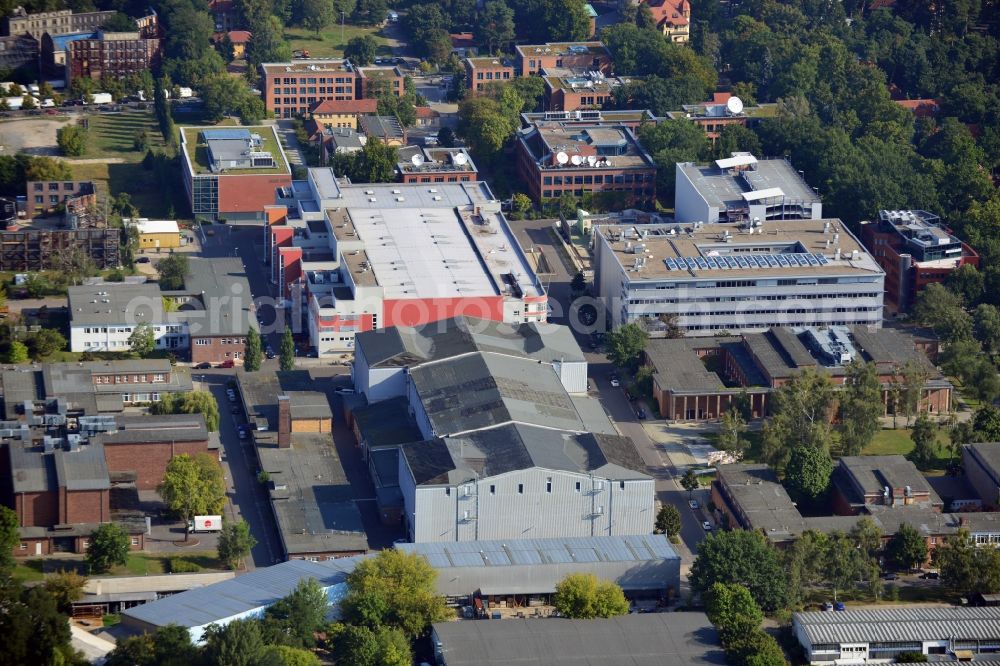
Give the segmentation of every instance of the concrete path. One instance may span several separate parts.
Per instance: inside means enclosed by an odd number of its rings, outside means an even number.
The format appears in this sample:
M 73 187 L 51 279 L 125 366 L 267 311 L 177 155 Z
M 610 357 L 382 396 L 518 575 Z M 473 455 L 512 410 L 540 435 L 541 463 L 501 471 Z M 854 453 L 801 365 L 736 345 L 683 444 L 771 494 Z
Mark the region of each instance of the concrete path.
M 103 664 L 108 653 L 115 649 L 116 644 L 103 638 L 98 637 L 91 634 L 79 627 L 71 624 L 71 644 L 73 648 L 83 653 L 85 658 L 92 664 Z

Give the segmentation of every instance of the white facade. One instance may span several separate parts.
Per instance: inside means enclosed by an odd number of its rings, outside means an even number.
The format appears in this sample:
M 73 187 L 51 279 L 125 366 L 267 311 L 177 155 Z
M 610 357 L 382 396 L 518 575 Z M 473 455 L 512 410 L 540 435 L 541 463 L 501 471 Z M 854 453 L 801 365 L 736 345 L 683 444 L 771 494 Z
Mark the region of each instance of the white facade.
M 833 250 L 824 256 L 825 265 L 776 268 L 729 268 L 722 270 L 681 269 L 664 270 L 664 261 L 677 255 L 674 245 L 682 236 L 697 258 L 725 256 L 777 256 L 786 250 L 802 254 L 803 247 L 811 254 L 823 246 L 823 221 L 797 223 L 816 225 L 816 231 L 779 238 L 767 234 L 736 236 L 723 243 L 706 233 L 710 227 L 703 227 L 692 235 L 676 232 L 653 240 L 652 236 L 637 237 L 636 243 L 642 248 L 643 266 L 637 271 L 633 264 L 641 255 L 629 254 L 631 241 L 609 240 L 609 227 L 594 227 L 595 283 L 614 328 L 641 319 L 649 320 L 654 331 L 660 314 L 674 317 L 677 326 L 690 336 L 710 336 L 723 331 L 732 333 L 759 332 L 774 326 L 799 326 L 860 325 L 880 327 L 882 323 L 885 274 L 863 248 L 853 255 L 834 256 Z M 842 242 L 860 248 L 860 244 L 844 229 Z M 656 230 L 667 232 L 671 225 L 656 225 Z M 774 221 L 772 228 L 782 224 Z
M 586 474 L 538 468 L 530 468 L 456 485 L 416 485 L 405 456 L 400 455 L 399 481 L 404 503 L 404 513 L 411 540 L 415 542 L 493 540 L 537 538 L 607 536 L 647 534 L 653 532 L 655 492 L 653 479 L 648 478 L 614 481 Z
M 133 322 L 119 322 L 103 324 L 70 325 L 70 349 L 74 352 L 106 352 L 121 352 L 130 350 L 129 339 L 137 325 Z M 186 323 L 170 323 L 149 323 L 156 342 L 156 349 L 169 350 L 189 348 L 189 335 Z

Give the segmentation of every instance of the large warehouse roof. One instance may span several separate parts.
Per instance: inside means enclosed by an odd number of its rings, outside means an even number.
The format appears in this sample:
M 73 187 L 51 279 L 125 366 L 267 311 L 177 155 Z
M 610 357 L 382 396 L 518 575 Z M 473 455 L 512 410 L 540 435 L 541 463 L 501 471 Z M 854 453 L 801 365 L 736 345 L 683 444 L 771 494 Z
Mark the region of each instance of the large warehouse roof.
M 682 666 L 727 663 L 717 635 L 704 613 L 683 612 L 626 615 L 609 619 L 573 620 L 560 618 L 542 619 L 512 619 L 496 622 L 447 622 L 434 624 L 445 666 L 557 666 L 561 665 L 642 666 Z
M 794 622 L 802 627 L 805 635 L 812 645 L 826 644 L 878 642 L 916 642 L 939 639 L 968 640 L 1000 639 L 1000 607 L 969 608 L 965 607 L 902 607 L 888 609 L 824 612 L 820 611 L 797 613 L 793 616 Z

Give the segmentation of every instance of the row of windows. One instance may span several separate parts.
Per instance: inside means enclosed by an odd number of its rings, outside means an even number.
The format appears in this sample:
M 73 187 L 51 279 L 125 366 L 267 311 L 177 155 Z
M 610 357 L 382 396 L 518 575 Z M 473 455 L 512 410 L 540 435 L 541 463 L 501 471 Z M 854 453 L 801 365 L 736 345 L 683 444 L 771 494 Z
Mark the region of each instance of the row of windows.
M 792 327 L 843 326 L 853 325 L 866 320 L 846 320 L 824 321 L 803 320 L 801 321 L 793 321 L 781 324 L 784 326 Z M 686 325 L 681 327 L 688 331 L 708 330 L 717 331 L 740 329 L 740 323 L 730 322 L 730 323 L 698 325 Z
M 511 78 L 511 72 L 507 71 L 497 72 L 495 77 L 493 72 L 477 72 L 476 78 L 479 80 L 502 80 L 500 79 L 506 80 Z
M 553 489 L 553 482 L 552 477 L 546 477 L 545 492 L 551 494 Z M 524 494 L 526 485 L 520 482 L 517 486 L 517 494 Z M 497 495 L 497 488 L 495 484 L 489 484 L 489 495 Z M 574 490 L 579 493 L 582 489 L 580 481 L 576 480 Z M 446 486 L 445 491 L 446 496 L 451 496 L 452 488 Z M 625 481 L 619 481 L 619 488 L 623 490 L 625 487 Z M 598 480 L 596 489 L 600 490 L 603 484 Z
M 94 377 L 94 384 L 108 384 L 145 383 L 148 381 L 152 383 L 160 383 L 165 382 L 165 374 L 159 373 L 155 373 L 151 375 L 144 374 L 126 375 L 98 375 Z
M 614 191 L 630 193 L 637 197 L 651 197 L 653 194 L 652 188 L 624 188 L 617 187 L 613 188 L 602 188 L 602 191 Z M 571 189 L 555 190 L 551 190 L 545 189 L 542 193 L 543 198 L 549 198 L 558 197 L 564 193 L 571 192 L 574 196 L 579 197 L 583 196 L 585 190 L 581 189 L 569 190 Z
M 276 78 L 274 83 L 280 83 L 284 85 L 317 84 L 331 84 L 335 83 L 340 84 L 353 82 L 353 77 L 347 76 L 340 76 L 336 77 L 284 77 L 281 79 Z
M 592 175 L 560 176 L 545 176 L 542 181 L 544 185 L 599 184 L 627 184 L 644 182 L 651 183 L 654 179 L 654 173 L 637 174 L 627 173 L 613 175 L 609 174 L 605 175 L 600 174 Z
M 245 338 L 221 338 L 219 342 L 221 345 L 238 344 L 245 344 Z M 211 344 L 211 338 L 196 338 L 193 343 L 197 346 L 207 346 Z
M 805 300 L 813 300 L 835 298 L 839 295 L 810 295 L 800 296 L 771 295 L 767 296 L 719 297 L 697 298 L 628 298 L 628 304 L 653 304 L 657 303 L 674 304 L 717 303 L 744 302 L 750 303 L 766 301 Z M 848 297 L 854 299 L 865 298 L 865 294 L 853 294 Z M 869 294 L 868 298 L 875 298 L 879 294 Z
M 83 329 L 85 334 L 109 333 L 113 334 L 118 333 L 133 333 L 133 327 L 123 327 L 119 328 L 113 327 L 86 327 Z M 156 326 L 151 329 L 157 333 L 163 332 L 172 333 L 179 333 L 184 328 L 180 325 L 168 325 L 166 326 Z
M 45 183 L 41 182 L 35 182 L 32 189 L 36 192 L 44 191 Z M 58 191 L 60 188 L 60 182 L 50 182 L 48 185 L 48 191 Z M 63 182 L 61 185 L 63 190 L 74 190 L 74 182 Z
M 350 94 L 354 90 L 353 86 L 318 86 L 310 86 L 308 87 L 304 86 L 300 88 L 291 87 L 283 88 L 276 88 L 274 92 L 277 95 L 287 95 L 326 94 Z
M 130 542 L 132 546 L 139 546 L 139 537 L 131 537 Z M 19 551 L 27 551 L 27 543 L 21 542 L 19 545 Z M 82 542 L 82 546 L 85 548 L 89 548 L 89 540 L 85 538 Z

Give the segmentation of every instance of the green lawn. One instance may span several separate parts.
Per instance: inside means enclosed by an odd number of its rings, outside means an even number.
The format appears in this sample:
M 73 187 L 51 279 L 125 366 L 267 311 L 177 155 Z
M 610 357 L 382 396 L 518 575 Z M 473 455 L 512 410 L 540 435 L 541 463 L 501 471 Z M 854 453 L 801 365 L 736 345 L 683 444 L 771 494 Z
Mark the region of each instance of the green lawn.
M 126 565 L 113 569 L 107 576 L 131 576 L 165 574 L 169 572 L 168 560 L 174 557 L 199 567 L 199 571 L 220 570 L 224 568 L 213 550 L 175 554 L 136 552 L 130 553 Z M 87 575 L 86 563 L 84 559 L 74 556 L 63 559 L 55 558 L 18 560 L 13 577 L 22 582 L 43 581 L 45 574 L 54 573 L 60 570 L 75 570 L 83 575 Z
M 142 131 L 146 132 L 150 147 L 161 152 L 165 147 L 156 119 L 152 113 L 130 113 L 121 114 L 106 114 L 89 117 L 89 131 L 87 151 L 83 158 L 118 158 L 133 162 L 141 161 L 146 153 L 135 151 L 133 144 L 135 137 Z
M 342 39 L 341 26 L 337 24 L 320 32 L 318 36 L 311 30 L 303 28 L 285 28 L 284 37 L 290 43 L 292 50 L 308 50 L 311 58 L 341 57 L 348 41 L 354 37 L 371 34 L 379 41 L 378 55 L 391 55 L 392 51 L 385 38 L 381 36 L 379 28 L 344 25 Z
M 245 128 L 259 134 L 262 140 L 260 150 L 271 154 L 278 166 L 271 168 L 225 169 L 225 174 L 270 174 L 285 173 L 289 168 L 287 162 L 283 159 L 277 136 L 272 127 L 266 126 L 249 126 Z M 185 127 L 180 129 L 184 134 L 186 149 L 192 164 L 197 173 L 206 173 L 210 171 L 208 150 L 206 144 L 199 144 L 201 127 Z

